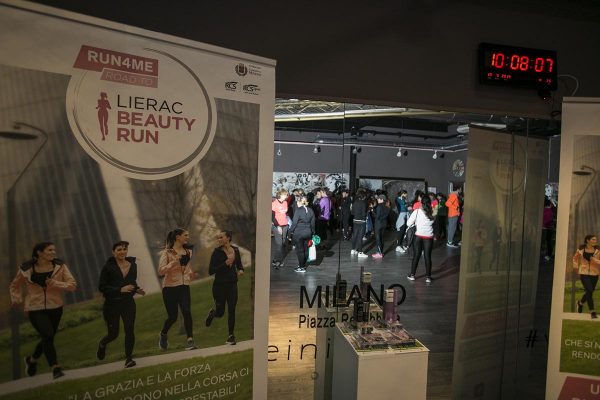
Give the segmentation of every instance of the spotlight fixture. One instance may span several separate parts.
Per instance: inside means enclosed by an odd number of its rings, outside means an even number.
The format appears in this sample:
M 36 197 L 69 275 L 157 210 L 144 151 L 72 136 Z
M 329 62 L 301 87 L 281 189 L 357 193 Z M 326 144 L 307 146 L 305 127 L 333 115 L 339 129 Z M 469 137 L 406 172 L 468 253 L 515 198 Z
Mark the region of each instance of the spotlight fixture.
M 446 157 L 445 156 L 445 153 L 441 152 L 439 157 L 442 158 Z
M 438 150 L 435 150 L 433 155 L 432 157 L 433 159 L 437 159 L 438 158 L 437 151 Z
M 397 153 L 396 155 L 397 157 L 401 157 L 402 156 L 402 152 L 401 148 L 399 148 Z
M 277 156 L 281 156 L 282 154 L 281 148 L 278 148 L 277 153 L 276 152 Z
M 352 151 L 353 154 L 357 154 L 361 152 L 362 151 L 361 147 L 354 147 Z
M 403 156 L 407 156 L 408 154 L 408 152 L 409 151 L 405 150 L 404 149 Z
M 313 150 L 313 153 L 316 154 L 321 152 L 321 150 L 320 146 L 316 145 L 315 146 Z

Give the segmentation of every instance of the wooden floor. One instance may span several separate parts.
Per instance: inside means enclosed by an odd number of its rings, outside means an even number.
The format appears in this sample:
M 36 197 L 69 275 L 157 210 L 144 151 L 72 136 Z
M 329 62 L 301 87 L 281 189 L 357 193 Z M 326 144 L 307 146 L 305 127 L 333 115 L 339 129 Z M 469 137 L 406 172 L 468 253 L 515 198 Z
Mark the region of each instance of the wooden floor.
M 409 332 L 430 349 L 427 399 L 450 399 L 452 375 L 453 354 L 460 259 L 460 249 L 447 248 L 444 242 L 436 242 L 432 257 L 434 282 L 430 285 L 425 284 L 424 260 L 421 260 L 414 283 L 405 279 L 410 269 L 411 257 L 395 252 L 394 232 L 387 232 L 385 257 L 379 261 L 372 258 L 360 259 L 350 255 L 350 242 L 331 239 L 327 244 L 330 249 L 319 252 L 317 261 L 305 274 L 294 272 L 297 262 L 295 252 L 290 250 L 281 269 L 271 271 L 270 313 L 269 337 L 270 353 L 268 388 L 269 399 L 313 399 L 315 368 L 314 352 L 310 346 L 302 353 L 301 346 L 316 343 L 316 329 L 299 327 L 299 316 L 309 314 L 316 317 L 316 309 L 300 309 L 300 285 L 312 288 L 321 285 L 333 285 L 339 265 L 342 278 L 347 280 L 349 286 L 359 282 L 360 265 L 373 274 L 373 286 L 378 288 L 382 282 L 387 286 L 393 283 L 400 283 L 406 290 L 406 301 L 397 308 L 401 321 Z M 545 342 L 534 349 L 531 366 L 530 385 L 526 388 L 529 399 L 543 399 L 547 351 Z M 537 304 L 541 304 L 541 311 L 536 309 L 536 323 L 541 337 L 546 333 L 549 321 L 549 300 L 551 296 L 552 267 L 540 267 L 540 281 Z M 365 242 L 365 252 L 373 253 L 371 242 Z

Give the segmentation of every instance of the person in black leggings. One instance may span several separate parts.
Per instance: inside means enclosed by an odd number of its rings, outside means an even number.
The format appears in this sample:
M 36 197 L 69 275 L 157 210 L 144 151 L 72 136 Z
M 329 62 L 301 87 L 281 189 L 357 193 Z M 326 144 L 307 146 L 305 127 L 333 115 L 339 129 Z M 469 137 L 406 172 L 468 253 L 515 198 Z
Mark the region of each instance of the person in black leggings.
M 137 266 L 135 257 L 127 257 L 129 243 L 125 241 L 119 241 L 113 245 L 112 250 L 113 256 L 108 259 L 101 272 L 99 282 L 99 289 L 105 298 L 103 309 L 103 315 L 107 328 L 107 334 L 100 340 L 97 351 L 97 358 L 102 361 L 105 357 L 107 344 L 118 338 L 120 321 L 122 318 L 125 335 L 125 368 L 136 366 L 132 356 L 135 341 L 134 328 L 136 313 L 136 305 L 133 298 L 135 294 L 145 295 L 144 290 L 137 285 Z
M 369 256 L 363 252 L 363 238 L 365 235 L 366 230 L 367 210 L 366 194 L 363 190 L 359 190 L 356 194 L 355 199 L 352 204 L 353 227 L 352 236 L 352 248 L 350 254 L 352 255 L 356 255 L 360 258 L 365 258 Z
M 32 355 L 25 357 L 26 370 L 27 376 L 34 376 L 37 371 L 37 361 L 44 354 L 53 373 L 54 380 L 65 375 L 58 363 L 54 340 L 63 312 L 63 306 L 62 291 L 76 291 L 76 282 L 66 264 L 61 260 L 57 259 L 55 245 L 51 242 L 43 242 L 35 245 L 32 252 L 32 259 L 23 263 L 10 285 L 11 305 L 16 307 L 22 304 L 22 286 L 26 284 L 25 306 L 30 322 L 41 338 Z
M 212 292 L 214 301 L 214 306 L 209 312 L 205 322 L 207 328 L 211 325 L 214 318 L 219 318 L 224 315 L 226 305 L 228 314 L 228 337 L 225 344 L 235 345 L 236 341 L 234 333 L 235 323 L 235 315 L 238 296 L 238 289 L 237 285 L 238 277 L 242 276 L 244 272 L 240 254 L 239 248 L 231 245 L 232 235 L 232 231 L 220 231 L 216 238 L 218 246 L 212 253 L 209 266 L 209 274 L 215 276 L 212 288 Z
M 306 272 L 306 267 L 308 256 L 308 242 L 314 234 L 315 230 L 315 215 L 312 209 L 308 205 L 308 201 L 306 196 L 300 196 L 297 201 L 298 208 L 295 210 L 292 226 L 289 231 L 288 234 L 292 236 L 298 260 L 298 267 L 294 269 L 297 272 Z
M 163 285 L 162 294 L 167 316 L 159 335 L 159 349 L 164 350 L 168 349 L 169 344 L 167 334 L 172 325 L 177 321 L 179 308 L 182 314 L 187 338 L 185 349 L 190 350 L 196 349 L 193 337 L 193 326 L 191 308 L 190 283 L 198 275 L 192 270 L 190 261 L 192 256 L 191 246 L 188 245 L 189 237 L 189 232 L 181 227 L 169 232 L 167 236 L 165 249 L 161 253 L 158 271 L 159 275 L 163 277 Z
M 414 254 L 411 266 L 411 273 L 407 276 L 407 280 L 414 281 L 416 271 L 422 251 L 424 255 L 426 271 L 426 283 L 432 283 L 432 262 L 431 257 L 433 245 L 434 232 L 433 227 L 434 219 L 432 212 L 431 199 L 427 196 L 422 196 L 420 208 L 413 211 L 407 222 L 408 226 L 416 225 L 414 244 Z
M 582 298 L 577 301 L 577 309 L 578 313 L 582 313 L 584 304 L 587 303 L 592 320 L 597 318 L 593 296 L 600 274 L 600 250 L 598 247 L 598 241 L 596 235 L 587 235 L 584 239 L 584 244 L 580 245 L 573 258 L 573 267 L 578 273 L 585 292 Z

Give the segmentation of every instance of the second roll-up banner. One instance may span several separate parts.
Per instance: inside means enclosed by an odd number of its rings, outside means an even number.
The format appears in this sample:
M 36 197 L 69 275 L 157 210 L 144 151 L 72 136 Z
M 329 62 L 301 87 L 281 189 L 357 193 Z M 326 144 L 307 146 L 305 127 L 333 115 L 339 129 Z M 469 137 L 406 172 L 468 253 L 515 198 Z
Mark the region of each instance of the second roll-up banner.
M 0 1 L 0 151 L 2 200 L 0 211 L 2 248 L 0 258 L 0 399 L 57 399 L 74 400 L 111 399 L 266 399 L 269 267 L 269 244 L 257 240 L 258 232 L 269 232 L 269 211 L 256 205 L 267 204 L 272 169 L 275 62 L 267 59 L 26 2 Z

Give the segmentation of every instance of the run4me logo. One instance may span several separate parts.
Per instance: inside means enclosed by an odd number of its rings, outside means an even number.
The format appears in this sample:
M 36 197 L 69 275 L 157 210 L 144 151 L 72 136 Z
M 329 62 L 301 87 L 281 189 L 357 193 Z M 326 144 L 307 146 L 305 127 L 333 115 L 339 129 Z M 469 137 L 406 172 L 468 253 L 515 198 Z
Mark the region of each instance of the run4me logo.
M 70 81 L 67 96 L 67 112 L 69 121 L 77 140 L 87 153 L 98 162 L 116 169 L 126 176 L 146 180 L 161 179 L 177 175 L 197 163 L 207 152 L 213 140 L 216 123 L 215 106 L 205 87 L 195 72 L 175 55 L 156 49 L 141 49 L 133 54 L 83 45 L 75 59 L 73 76 Z

